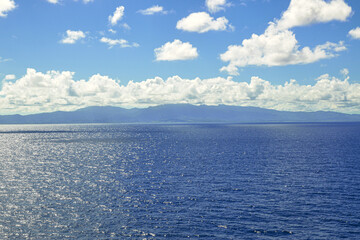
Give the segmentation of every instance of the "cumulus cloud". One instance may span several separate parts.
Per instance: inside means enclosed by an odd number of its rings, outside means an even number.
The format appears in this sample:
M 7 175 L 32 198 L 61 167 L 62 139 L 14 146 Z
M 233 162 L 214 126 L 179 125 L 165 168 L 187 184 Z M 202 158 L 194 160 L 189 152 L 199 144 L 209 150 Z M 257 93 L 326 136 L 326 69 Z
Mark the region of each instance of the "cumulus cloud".
M 277 21 L 277 27 L 280 29 L 288 29 L 299 26 L 303 26 L 316 23 L 323 23 L 335 20 L 341 21 L 345 21 L 350 15 L 353 9 L 345 3 L 344 0 L 333 0 L 329 1 L 319 0 L 292 0 L 287 10 L 283 14 L 280 20 Z
M 211 13 L 213 13 L 226 9 L 224 8 L 230 4 L 227 4 L 226 0 L 206 0 L 205 4 L 208 9 Z
M 109 22 L 110 22 L 112 26 L 113 24 L 113 26 L 117 24 L 119 20 L 121 20 L 124 15 L 124 10 L 125 10 L 124 6 L 120 6 L 118 7 L 117 7 L 114 13 L 108 17 Z
M 220 17 L 216 19 L 215 19 L 205 12 L 195 12 L 197 13 L 192 13 L 188 16 L 178 21 L 176 27 L 177 29 L 185 31 L 203 33 L 213 30 L 214 31 L 223 31 L 228 29 L 229 28 L 233 28 L 230 24 L 229 26 L 229 21 L 224 17 Z
M 349 31 L 349 35 L 354 39 L 360 39 L 360 27 L 358 27 Z
M 169 77 L 165 80 L 159 77 L 138 82 L 130 82 L 126 85 L 122 85 L 117 81 L 108 77 L 97 74 L 92 76 L 87 80 L 74 81 L 74 72 L 49 71 L 44 74 L 33 69 L 28 69 L 26 75 L 15 81 L 4 81 L 0 94 L 0 104 L 1 114 L 42 112 L 62 110 L 73 110 L 88 106 L 102 106 L 109 105 L 127 107 L 144 107 L 165 104 L 187 103 L 194 104 L 217 105 L 221 104 L 241 106 L 253 106 L 279 110 L 302 111 L 336 111 L 350 113 L 360 113 L 360 83 L 349 83 L 347 76 L 344 80 L 331 77 L 326 73 L 315 80 L 313 85 L 301 85 L 293 79 L 278 86 L 258 77 L 252 77 L 249 82 L 234 81 L 231 77 L 225 78 L 197 79 L 184 79 L 178 76 Z
M 328 42 L 324 44 L 319 45 L 312 49 L 308 47 L 300 48 L 293 32 L 289 30 L 278 31 L 275 25 L 271 24 L 262 35 L 253 34 L 251 38 L 243 40 L 242 45 L 231 45 L 226 52 L 220 55 L 221 60 L 225 62 L 229 62 L 229 65 L 219 69 L 222 71 L 226 71 L 233 75 L 237 75 L 237 71 L 238 67 L 243 67 L 249 65 L 254 65 L 279 66 L 299 64 L 305 64 L 315 62 L 321 59 L 331 58 L 337 55 L 335 54 L 346 49 L 343 42 L 335 43 Z
M 139 44 L 137 43 L 129 43 L 127 40 L 123 39 L 112 39 L 104 37 L 103 36 L 100 40 L 100 42 L 102 42 L 108 44 L 109 48 L 111 48 L 117 45 L 118 45 L 122 48 L 133 47 L 139 47 Z
M 13 0 L 1 0 L 0 3 L 0 17 L 7 17 L 7 13 L 15 9 L 16 7 L 15 1 Z
M 64 44 L 73 44 L 77 42 L 77 41 L 86 37 L 85 33 L 81 31 L 77 31 L 67 30 L 66 33 L 66 35 L 60 42 Z
M 337 43 L 327 42 L 324 44 L 318 45 L 313 48 L 307 47 L 300 48 L 294 33 L 289 29 L 293 27 L 306 25 L 314 23 L 326 22 L 334 20 L 344 21 L 351 13 L 351 8 L 342 0 L 334 0 L 330 1 L 318 0 L 292 0 L 288 9 L 283 14 L 281 19 L 274 22 L 270 22 L 268 27 L 262 35 L 253 34 L 249 39 L 244 39 L 241 45 L 233 45 L 229 46 L 226 52 L 220 55 L 221 60 L 230 64 L 221 68 L 220 71 L 226 71 L 230 74 L 234 75 L 238 75 L 238 68 L 250 65 L 280 66 L 298 64 L 306 64 L 318 61 L 322 59 L 336 57 L 338 52 L 347 50 L 342 41 Z
M 167 14 L 167 11 L 164 10 L 162 6 L 156 5 L 155 5 L 151 7 L 143 10 L 139 10 L 138 12 L 144 15 L 153 15 L 157 13 L 166 14 Z
M 188 60 L 197 58 L 198 56 L 197 48 L 194 47 L 188 42 L 183 43 L 183 42 L 177 39 L 176 39 L 172 42 L 168 42 L 159 48 L 157 48 L 154 50 L 157 62 L 158 61 L 167 61 L 184 60 Z

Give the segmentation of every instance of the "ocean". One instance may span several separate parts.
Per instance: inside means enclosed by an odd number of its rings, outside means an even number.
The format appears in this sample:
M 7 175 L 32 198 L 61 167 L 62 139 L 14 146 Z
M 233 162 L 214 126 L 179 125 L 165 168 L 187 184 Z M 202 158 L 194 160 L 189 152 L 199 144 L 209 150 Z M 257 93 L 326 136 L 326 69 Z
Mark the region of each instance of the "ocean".
M 360 123 L 308 123 L 304 124 L 145 124 L 69 125 L 0 125 L 0 239 L 252 239 L 360 239 Z

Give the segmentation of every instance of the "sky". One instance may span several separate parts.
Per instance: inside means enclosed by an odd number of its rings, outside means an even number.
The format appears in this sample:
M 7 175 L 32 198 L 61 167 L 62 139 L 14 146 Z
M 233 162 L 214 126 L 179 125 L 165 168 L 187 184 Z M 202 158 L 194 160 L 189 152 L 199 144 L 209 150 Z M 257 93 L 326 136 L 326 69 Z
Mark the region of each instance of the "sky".
M 89 106 L 117 106 L 129 108 L 181 103 L 216 105 L 252 106 L 287 111 L 331 111 L 360 114 L 360 70 L 359 66 L 360 46 L 360 1 L 356 0 L 30 0 L 0 0 L 0 114 L 26 114 L 59 111 L 70 111 Z

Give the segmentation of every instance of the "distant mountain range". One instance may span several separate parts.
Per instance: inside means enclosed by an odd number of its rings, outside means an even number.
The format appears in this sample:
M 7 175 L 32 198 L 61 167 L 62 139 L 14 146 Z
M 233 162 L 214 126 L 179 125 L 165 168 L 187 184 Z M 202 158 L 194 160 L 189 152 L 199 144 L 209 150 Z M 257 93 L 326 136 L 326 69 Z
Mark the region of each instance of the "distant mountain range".
M 39 124 L 72 123 L 157 123 L 178 122 L 182 123 L 203 122 L 238 123 L 254 123 L 277 122 L 360 122 L 360 114 L 346 114 L 334 112 L 293 112 L 279 111 L 254 107 L 246 107 L 219 105 L 220 106 L 208 106 L 204 105 L 198 106 L 187 104 L 173 104 L 169 105 L 163 105 L 141 109 L 137 108 L 130 109 L 126 109 L 118 107 L 88 107 L 71 112 L 66 112 L 60 111 L 49 113 L 45 113 L 26 115 L 6 115 L 0 116 L 0 124 Z

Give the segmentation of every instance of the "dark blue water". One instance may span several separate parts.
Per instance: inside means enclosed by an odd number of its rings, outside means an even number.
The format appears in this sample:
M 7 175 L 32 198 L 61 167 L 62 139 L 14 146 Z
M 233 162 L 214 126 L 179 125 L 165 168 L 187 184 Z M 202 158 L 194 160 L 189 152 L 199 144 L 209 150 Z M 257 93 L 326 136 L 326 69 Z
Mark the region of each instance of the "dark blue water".
M 0 126 L 0 239 L 181 239 L 185 238 L 226 239 L 360 239 L 360 124 L 338 124 L 325 124 L 204 125 L 59 125 L 55 126 L 35 125 Z

